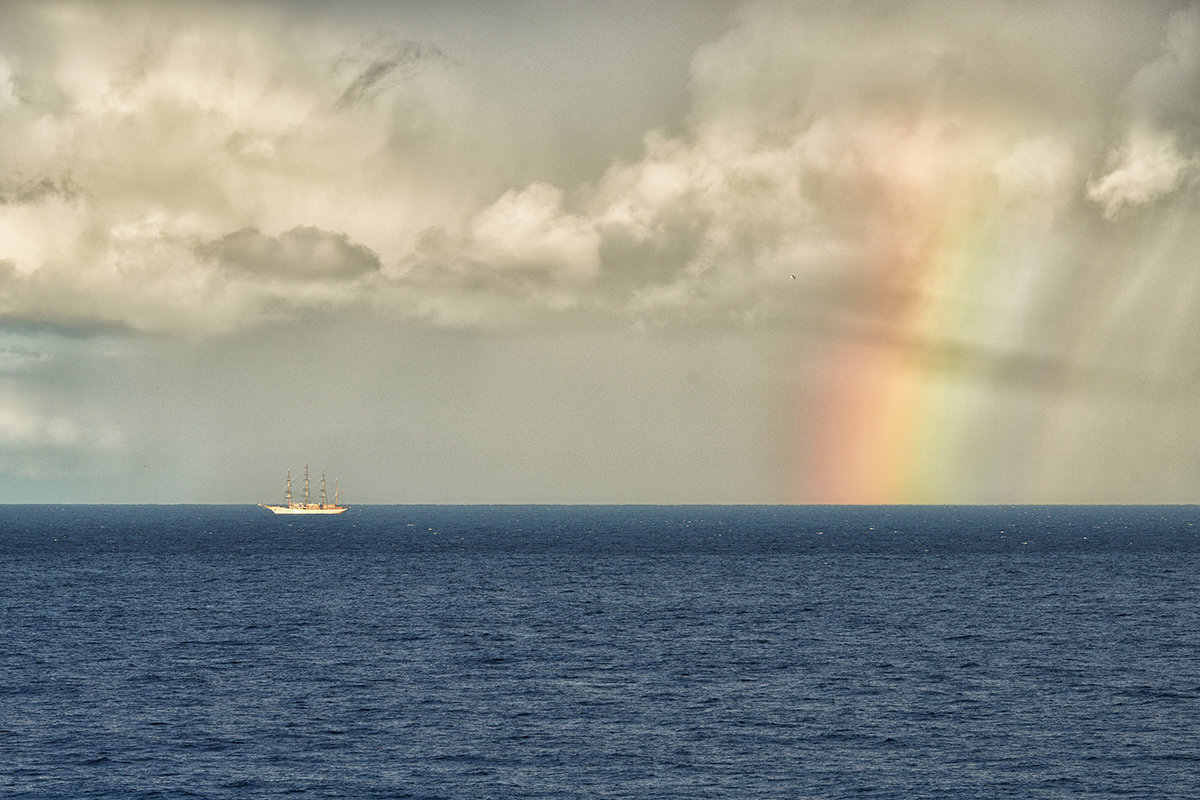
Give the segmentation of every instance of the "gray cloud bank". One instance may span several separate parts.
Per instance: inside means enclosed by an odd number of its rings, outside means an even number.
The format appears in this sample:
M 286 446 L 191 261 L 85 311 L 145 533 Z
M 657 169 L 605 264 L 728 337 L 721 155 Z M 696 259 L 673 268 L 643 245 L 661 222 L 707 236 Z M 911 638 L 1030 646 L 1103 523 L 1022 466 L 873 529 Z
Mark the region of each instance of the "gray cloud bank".
M 1061 345 L 1080 318 L 1095 326 L 1091 352 L 1143 361 L 1182 344 L 1182 322 L 1128 335 L 1127 322 L 1167 304 L 1170 318 L 1190 319 L 1199 300 L 1193 280 L 1200 156 L 1200 5 L 1182 3 L 751 3 L 734 18 L 725 34 L 693 54 L 690 113 L 677 131 L 645 131 L 642 151 L 575 185 L 554 185 L 518 156 L 505 106 L 489 97 L 452 43 L 409 37 L 398 18 L 391 33 L 331 27 L 285 5 L 142 6 L 63 3 L 8 4 L 0 50 L 0 314 L 12 319 L 85 320 L 147 332 L 196 336 L 233 332 L 291 312 L 352 306 L 456 328 L 514 323 L 531 313 L 587 312 L 642 324 L 766 324 L 988 351 L 1005 349 L 1038 358 L 1070 358 Z
M 747 3 L 557 4 L 0 2 L 0 451 L 11 497 L 175 500 L 201 464 L 208 485 L 191 497 L 228 498 L 230 460 L 242 459 L 233 485 L 250 487 L 273 458 L 362 464 L 357 501 L 394 502 L 402 479 L 417 497 L 443 501 L 820 500 L 842 497 L 971 502 L 1181 499 L 1194 496 L 1200 294 L 1200 4 L 1193 2 Z M 922 487 L 871 493 L 849 479 L 878 472 L 872 419 L 922 450 L 894 463 Z M 822 457 L 838 421 L 847 495 L 821 494 L 834 470 Z M 280 370 L 278 365 L 313 363 L 339 368 Z
M 213 257 L 232 270 L 263 276 L 282 276 L 298 279 L 333 280 L 352 279 L 380 268 L 379 258 L 372 251 L 351 241 L 345 234 L 327 232 L 311 226 L 289 229 L 275 238 L 250 228 L 239 230 L 201 248 L 200 252 Z

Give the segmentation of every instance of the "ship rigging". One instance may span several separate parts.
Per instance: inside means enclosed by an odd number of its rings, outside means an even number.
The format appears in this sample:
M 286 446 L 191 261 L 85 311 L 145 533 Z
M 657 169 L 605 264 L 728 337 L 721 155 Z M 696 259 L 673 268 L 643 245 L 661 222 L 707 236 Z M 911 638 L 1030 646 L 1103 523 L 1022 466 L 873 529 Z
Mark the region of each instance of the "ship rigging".
M 303 502 L 294 503 L 290 468 L 287 472 L 283 505 L 259 504 L 275 514 L 341 514 L 350 507 L 341 505 L 339 488 L 336 479 L 333 503 L 328 502 L 325 470 L 322 469 L 320 479 L 321 484 L 319 502 L 313 503 L 310 493 L 309 466 L 306 462 L 304 469 L 303 490 Z

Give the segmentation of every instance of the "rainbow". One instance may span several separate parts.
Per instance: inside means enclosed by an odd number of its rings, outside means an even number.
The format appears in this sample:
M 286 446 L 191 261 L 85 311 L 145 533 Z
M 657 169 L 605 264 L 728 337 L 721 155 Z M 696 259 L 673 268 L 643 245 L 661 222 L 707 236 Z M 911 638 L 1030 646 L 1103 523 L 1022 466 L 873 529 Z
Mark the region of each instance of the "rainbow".
M 979 493 L 961 495 L 967 458 L 978 472 L 979 413 L 995 401 L 962 374 L 970 371 L 972 353 L 1008 350 L 1022 335 L 1022 306 L 1026 304 L 1020 253 L 1006 237 L 1012 213 L 1006 208 L 991 167 L 995 162 L 996 136 L 947 135 L 945 125 L 921 121 L 899 129 L 893 122 L 870 129 L 856 144 L 865 163 L 873 165 L 864 216 L 871 221 L 849 307 L 866 313 L 850 313 L 811 370 L 821 392 L 800 397 L 793 408 L 790 499 L 797 503 L 874 504 L 983 501 Z M 1014 487 L 1010 483 L 994 487 L 999 495 Z

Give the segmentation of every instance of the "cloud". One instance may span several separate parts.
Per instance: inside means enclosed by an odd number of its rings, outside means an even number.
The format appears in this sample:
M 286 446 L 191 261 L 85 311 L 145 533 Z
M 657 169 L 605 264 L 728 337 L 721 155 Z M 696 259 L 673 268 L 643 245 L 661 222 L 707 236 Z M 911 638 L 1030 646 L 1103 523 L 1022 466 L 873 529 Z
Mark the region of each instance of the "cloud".
M 349 108 L 369 101 L 400 81 L 412 76 L 424 62 L 444 60 L 444 56 L 436 46 L 426 43 L 403 40 L 398 41 L 392 36 L 383 36 L 374 41 L 348 51 L 337 60 L 335 70 L 336 74 L 349 73 L 351 80 L 333 106 L 339 109 Z
M 1200 95 L 1200 3 L 1174 12 L 1168 20 L 1159 56 L 1138 70 L 1126 91 L 1127 100 L 1132 112 L 1140 121 L 1161 125 L 1195 125 L 1200 122 L 1200 105 L 1195 101 Z
M 478 211 L 479 186 L 489 186 L 488 154 L 463 122 L 471 105 L 432 46 L 382 39 L 371 45 L 347 47 L 350 37 L 310 29 L 307 19 L 263 4 L 191 10 L 123 3 L 103 13 L 85 4 L 16 5 L 0 38 L 8 82 L 20 89 L 0 111 L 0 263 L 7 263 L 0 312 L 7 319 L 44 320 L 77 328 L 123 326 L 147 332 L 199 335 L 236 330 L 300 306 L 342 305 L 356 298 L 346 284 L 406 258 L 422 229 Z M 276 277 L 338 283 L 343 291 L 298 293 Z
M 22 372 L 34 366 L 51 360 L 51 356 L 47 353 L 20 346 L 11 346 L 7 347 L 0 347 L 0 373 L 11 373 Z
M 1017 141 L 997 157 L 993 169 L 1001 195 L 1019 199 L 1036 198 L 1051 202 L 1064 200 L 1070 197 L 1075 188 L 1073 184 L 1078 172 L 1076 161 L 1078 157 L 1069 143 L 1062 136 L 1051 133 L 1043 133 Z
M 0 450 L 18 450 L 26 448 L 84 449 L 108 449 L 116 446 L 120 440 L 120 433 L 108 425 L 97 429 L 82 425 L 68 416 L 49 415 L 32 410 L 16 402 L 0 402 Z
M 599 267 L 598 245 L 600 237 L 586 218 L 563 211 L 562 191 L 546 184 L 534 184 L 523 190 L 508 192 L 468 221 L 464 252 L 470 260 L 499 272 L 523 271 L 545 273 L 560 281 L 566 282 L 593 277 Z
M 1114 220 L 1125 210 L 1150 204 L 1185 186 L 1200 169 L 1200 112 L 1196 99 L 1200 94 L 1200 4 L 1172 12 L 1167 20 L 1157 55 L 1134 73 L 1123 93 L 1124 113 L 1129 119 L 1125 142 L 1108 153 L 1107 171 L 1087 184 L 1088 197 L 1103 207 L 1105 219 Z M 1180 143 L 1193 151 L 1190 156 L 1181 151 Z
M 52 444 L 59 446 L 74 444 L 79 438 L 79 428 L 68 419 L 56 417 L 46 417 L 9 406 L 0 408 L 0 446 Z
M 69 201 L 75 200 L 82 192 L 82 188 L 68 175 L 42 176 L 37 178 L 0 183 L 0 204 L 22 204 L 35 203 L 45 198 L 56 197 Z
M 453 325 L 476 324 L 510 320 L 514 311 L 531 306 L 559 310 L 574 307 L 588 299 L 600 267 L 600 235 L 593 220 L 564 210 L 561 189 L 538 182 L 520 190 L 509 191 L 465 221 L 460 232 L 453 234 L 440 227 L 425 230 L 412 258 L 405 263 L 402 280 L 404 303 L 418 314 Z
M 0 110 L 16 105 L 18 101 L 12 68 L 2 54 L 0 54 Z
M 1114 219 L 1126 208 L 1146 205 L 1176 190 L 1186 178 L 1200 170 L 1200 158 L 1183 156 L 1178 150 L 1176 136 L 1169 132 L 1139 128 L 1132 131 L 1126 144 L 1110 156 L 1115 165 L 1109 172 L 1087 185 L 1088 197 L 1103 207 L 1106 219 Z
M 1170 205 L 1191 185 L 1200 140 L 1194 110 L 1200 8 L 1148 3 L 1141 12 L 1070 1 L 1026 6 L 995 0 L 962 7 L 930 2 L 865 8 L 851 4 L 746 4 L 725 32 L 693 55 L 690 112 L 670 129 L 644 132 L 644 147 L 575 185 L 554 185 L 532 147 L 518 169 L 508 137 L 521 126 L 481 94 L 450 45 L 390 32 L 368 38 L 268 3 L 162 11 L 130 3 L 110 17 L 85 4 L 64 4 L 58 14 L 19 4 L 20 27 L 45 46 L 35 48 L 0 33 L 0 144 L 23 172 L 0 173 L 0 260 L 9 264 L 0 312 L 19 319 L 84 320 L 154 332 L 225 333 L 303 308 L 368 304 L 384 313 L 458 325 L 517 319 L 529 311 L 586 310 L 647 324 L 751 322 L 840 332 L 882 327 L 933 337 L 930 319 L 955 319 L 965 341 L 1037 338 L 1097 245 L 1093 202 L 1114 222 L 1125 210 Z M 984 292 L 997 299 L 992 313 L 977 308 Z M 1114 150 L 1113 131 L 1130 131 Z
M 264 278 L 339 281 L 357 278 L 381 268 L 378 256 L 367 248 L 354 242 L 344 233 L 324 231 L 312 226 L 300 226 L 284 232 L 277 237 L 271 237 L 251 228 L 242 229 L 201 247 L 199 252 L 216 259 L 227 269 Z
M 688 3 L 650 4 L 633 16 L 608 3 L 580 16 L 410 4 L 181 3 L 5 3 L 0 45 L 0 330 L 24 332 L 37 346 L 0 348 L 0 445 L 16 464 L 42 448 L 78 476 L 88 453 L 104 481 L 136 481 L 146 452 L 160 451 L 159 464 L 224 460 L 251 430 L 269 456 L 294 419 L 334 419 L 330 441 L 389 467 L 400 440 L 414 435 L 454 471 L 480 459 L 463 418 L 504 420 L 485 431 L 500 454 L 522 421 L 549 410 L 568 459 L 590 447 L 621 460 L 648 440 L 656 452 L 692 453 L 696 429 L 760 412 L 771 420 L 746 453 L 793 446 L 818 474 L 828 467 L 809 445 L 854 402 L 866 417 L 890 404 L 888 389 L 912 388 L 906 402 L 929 407 L 929 429 L 904 428 L 929 448 L 949 486 L 981 488 L 984 499 L 1045 475 L 1027 466 L 1071 462 L 1068 498 L 1109 455 L 1106 437 L 1079 437 L 1096 419 L 1160 442 L 1182 429 L 1200 363 L 1200 341 L 1189 333 L 1200 308 L 1196 206 L 1198 4 L 1098 4 L 1084 0 L 872 3 L 755 2 L 696 12 Z M 366 364 L 312 393 L 282 391 L 268 365 L 288 356 L 317 319 L 328 354 L 352 352 Z M 623 445 L 587 407 L 595 358 L 611 365 L 613 398 L 638 384 Z M 721 402 L 678 416 L 679 354 Z M 688 92 L 680 75 L 664 80 L 662 50 L 694 47 Z M 1048 398 L 1104 393 L 1109 411 L 1081 399 L 1057 417 L 1041 417 Z M 115 419 L 131 458 L 113 471 L 105 425 Z M 674 16 L 682 35 L 625 34 Z M 98 367 L 88 348 L 103 340 L 126 349 Z M 240 374 L 242 423 L 220 391 Z M 395 415 L 395 398 L 408 390 L 425 415 Z M 727 347 L 725 368 L 705 372 L 717 338 Z M 522 347 L 498 362 L 491 344 L 519 339 Z M 565 347 L 585 326 L 606 336 Z M 474 336 L 507 325 L 528 336 Z M 796 403 L 796 427 L 774 419 Z M 262 411 L 292 396 L 292 413 Z M 777 462 L 753 474 L 778 480 Z M 843 361 L 850 390 L 835 385 Z M 1182 465 L 1196 448 L 1175 445 Z M 610 360 L 620 346 L 637 358 Z M 669 338 L 688 346 L 654 350 Z

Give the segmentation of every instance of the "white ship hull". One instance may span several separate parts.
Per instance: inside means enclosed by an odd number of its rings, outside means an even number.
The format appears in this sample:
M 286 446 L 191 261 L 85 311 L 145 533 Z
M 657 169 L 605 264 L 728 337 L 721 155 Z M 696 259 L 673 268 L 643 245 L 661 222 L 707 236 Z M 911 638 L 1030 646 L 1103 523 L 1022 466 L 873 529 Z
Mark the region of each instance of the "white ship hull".
M 291 506 L 280 506 L 262 505 L 275 514 L 338 514 L 342 513 L 348 509 L 348 507 L 336 506 L 305 506 L 301 505 Z
M 321 470 L 321 488 L 318 503 L 311 502 L 309 486 L 309 476 L 308 465 L 305 464 L 304 475 L 303 502 L 299 503 L 293 502 L 292 483 L 289 469 L 287 473 L 284 501 L 283 505 L 258 504 L 276 514 L 340 514 L 347 510 L 347 506 L 340 505 L 340 490 L 335 488 L 333 504 L 327 501 L 325 470 Z

